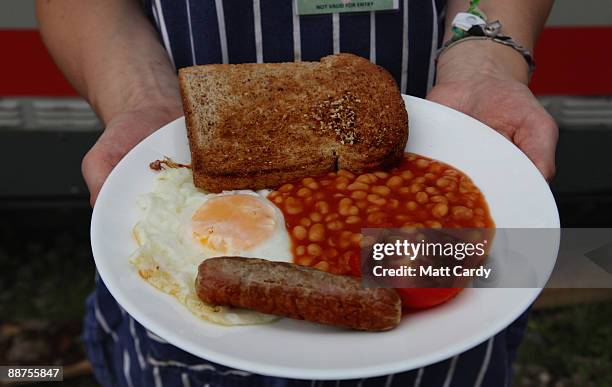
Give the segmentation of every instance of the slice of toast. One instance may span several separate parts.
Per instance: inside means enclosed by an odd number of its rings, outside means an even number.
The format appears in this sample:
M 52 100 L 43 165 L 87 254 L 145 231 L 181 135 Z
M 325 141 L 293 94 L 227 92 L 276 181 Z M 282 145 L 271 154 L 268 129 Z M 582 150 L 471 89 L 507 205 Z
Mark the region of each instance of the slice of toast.
M 387 71 L 360 57 L 350 54 L 338 54 L 322 58 L 320 62 L 308 62 L 196 66 L 180 69 L 179 77 L 191 153 L 194 185 L 211 193 L 225 190 L 274 188 L 286 182 L 308 176 L 315 176 L 339 169 L 345 169 L 358 173 L 371 169 L 390 167 L 402 158 L 408 135 L 408 118 L 399 90 L 394 80 Z

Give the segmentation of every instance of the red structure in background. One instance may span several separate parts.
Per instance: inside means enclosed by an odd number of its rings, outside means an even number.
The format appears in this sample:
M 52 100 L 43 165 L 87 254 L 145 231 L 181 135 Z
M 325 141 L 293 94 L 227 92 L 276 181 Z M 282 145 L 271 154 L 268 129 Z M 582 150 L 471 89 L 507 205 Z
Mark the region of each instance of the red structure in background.
M 612 27 L 551 27 L 543 30 L 535 50 L 535 57 L 537 68 L 533 76 L 530 86 L 534 93 L 540 95 L 572 95 L 591 96 L 612 95 Z
M 62 96 L 77 96 L 76 92 L 67 82 L 48 54 L 37 30 L 21 30 L 0 30 L 0 45 L 6 54 L 0 64 L 0 96 L 47 96 L 51 97 Z
M 535 51 L 537 67 L 530 86 L 536 95 L 612 95 L 612 74 L 610 66 L 612 62 L 612 27 L 550 27 L 543 31 Z M 0 62 L 0 96 L 75 96 L 76 92 L 66 81 L 49 56 L 36 30 L 0 30 L 0 41 L 4 51 L 11 54 Z

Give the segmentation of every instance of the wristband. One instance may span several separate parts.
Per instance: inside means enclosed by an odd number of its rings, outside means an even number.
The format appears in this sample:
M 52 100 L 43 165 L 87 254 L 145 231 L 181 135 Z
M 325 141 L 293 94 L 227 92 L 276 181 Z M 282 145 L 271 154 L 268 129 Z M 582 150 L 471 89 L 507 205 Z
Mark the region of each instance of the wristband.
M 535 69 L 535 62 L 530 51 L 519 44 L 510 37 L 501 33 L 502 23 L 498 20 L 491 22 L 486 22 L 486 16 L 477 6 L 480 0 L 470 0 L 470 6 L 467 12 L 458 13 L 453 20 L 452 25 L 452 31 L 453 35 L 437 52 L 437 58 L 449 48 L 464 41 L 473 40 L 490 40 L 510 47 L 521 53 L 529 67 L 529 75 L 531 75 Z

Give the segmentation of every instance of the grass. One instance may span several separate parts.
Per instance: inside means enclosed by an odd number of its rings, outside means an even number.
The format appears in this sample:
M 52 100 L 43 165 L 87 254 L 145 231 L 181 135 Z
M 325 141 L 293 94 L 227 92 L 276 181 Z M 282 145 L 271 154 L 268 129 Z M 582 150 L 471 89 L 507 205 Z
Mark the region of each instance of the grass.
M 0 293 L 0 320 L 9 316 L 12 322 L 24 320 L 39 319 L 55 321 L 67 321 L 80 319 L 84 311 L 83 297 L 93 289 L 94 267 L 89 244 L 89 209 L 76 212 L 59 210 L 50 217 L 56 221 L 57 229 L 50 229 L 38 219 L 39 211 L 30 211 L 8 212 L 0 214 L 0 260 L 0 282 L 2 286 Z
M 557 387 L 570 386 L 612 386 L 612 301 L 570 306 L 533 312 L 525 339 L 520 349 L 516 365 L 515 386 L 553 386 Z

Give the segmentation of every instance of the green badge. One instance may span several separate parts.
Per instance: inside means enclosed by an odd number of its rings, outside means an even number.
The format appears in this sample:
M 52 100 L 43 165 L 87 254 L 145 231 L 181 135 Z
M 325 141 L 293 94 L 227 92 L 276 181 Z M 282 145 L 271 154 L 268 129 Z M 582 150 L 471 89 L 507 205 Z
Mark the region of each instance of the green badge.
M 399 0 L 314 0 L 296 0 L 296 10 L 298 15 L 306 15 L 351 12 L 362 12 L 388 10 L 397 10 L 399 7 Z

